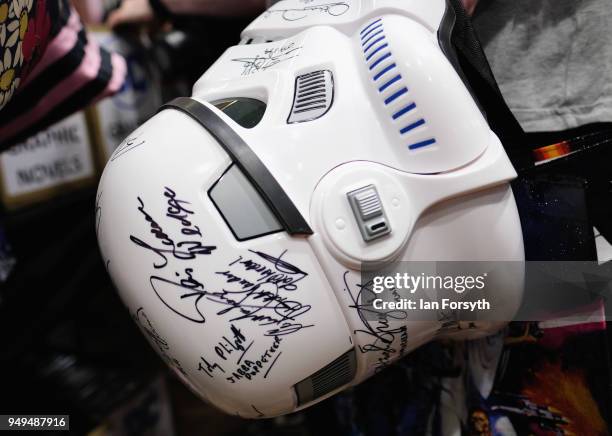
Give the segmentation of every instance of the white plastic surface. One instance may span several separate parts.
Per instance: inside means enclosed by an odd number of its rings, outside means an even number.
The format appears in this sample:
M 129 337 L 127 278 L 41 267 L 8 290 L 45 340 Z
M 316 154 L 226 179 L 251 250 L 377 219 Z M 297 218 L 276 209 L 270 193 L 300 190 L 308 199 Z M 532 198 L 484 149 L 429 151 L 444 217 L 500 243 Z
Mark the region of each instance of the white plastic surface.
M 500 327 L 493 323 L 471 323 L 467 331 L 459 321 L 452 329 L 445 328 L 440 314 L 432 313 L 430 320 L 414 322 L 407 316 L 396 324 L 391 340 L 381 343 L 385 320 L 365 323 L 359 301 L 362 262 L 384 263 L 393 260 L 523 260 L 520 221 L 508 183 L 516 175 L 498 140 L 490 130 L 465 87 L 437 44 L 437 31 L 444 13 L 444 1 L 371 0 L 339 2 L 349 6 L 343 14 L 319 1 L 288 0 L 278 3 L 243 32 L 242 45 L 230 48 L 195 84 L 192 97 L 212 108 L 246 142 L 273 175 L 315 232 L 312 236 L 291 236 L 282 232 L 238 242 L 207 194 L 232 161 L 203 127 L 178 110 L 163 110 L 122 142 L 105 169 L 97 194 L 97 232 L 103 257 L 122 298 L 153 347 L 191 389 L 226 412 L 244 417 L 268 417 L 289 413 L 335 394 L 341 386 L 309 403 L 299 405 L 293 385 L 309 377 L 352 348 L 357 358 L 355 385 L 422 344 L 439 337 L 479 337 Z M 330 71 L 334 81 L 332 106 L 321 118 L 288 125 L 297 76 L 320 70 Z M 354 223 L 345 193 L 371 183 L 376 184 L 393 232 L 366 245 Z M 207 102 L 234 97 L 258 98 L 268 104 L 262 121 L 252 129 L 244 129 Z M 492 297 L 511 314 L 521 300 L 523 272 L 518 268 L 514 287 L 501 289 Z M 371 34 L 383 28 L 380 53 L 392 53 L 373 67 Z M 391 62 L 401 79 L 380 90 L 393 76 L 375 78 Z M 394 114 L 413 103 L 416 107 L 394 118 Z M 421 119 L 425 122 L 402 133 L 402 129 Z M 407 92 L 387 100 L 405 87 Z

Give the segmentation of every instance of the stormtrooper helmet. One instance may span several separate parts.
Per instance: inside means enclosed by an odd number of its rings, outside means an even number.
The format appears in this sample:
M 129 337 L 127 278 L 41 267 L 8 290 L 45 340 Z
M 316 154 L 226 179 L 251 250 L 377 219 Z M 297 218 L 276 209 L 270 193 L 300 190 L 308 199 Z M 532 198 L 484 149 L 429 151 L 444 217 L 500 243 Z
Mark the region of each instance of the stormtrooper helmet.
M 499 140 L 491 130 L 443 44 L 453 10 L 442 0 L 350 0 L 335 2 L 317 0 L 287 0 L 276 3 L 244 30 L 240 45 L 229 48 L 195 84 L 192 97 L 173 100 L 123 141 L 106 165 L 97 195 L 97 233 L 101 252 L 112 280 L 139 327 L 170 368 L 200 397 L 227 412 L 250 418 L 277 416 L 305 408 L 371 376 L 420 345 L 440 337 L 475 338 L 497 332 L 503 322 L 465 322 L 432 310 L 419 317 L 416 310 L 374 313 L 365 305 L 364 269 L 396 262 L 478 260 L 520 261 L 524 259 L 520 222 L 509 182 L 517 176 Z M 521 271 L 514 282 L 495 294 L 509 319 L 522 298 Z

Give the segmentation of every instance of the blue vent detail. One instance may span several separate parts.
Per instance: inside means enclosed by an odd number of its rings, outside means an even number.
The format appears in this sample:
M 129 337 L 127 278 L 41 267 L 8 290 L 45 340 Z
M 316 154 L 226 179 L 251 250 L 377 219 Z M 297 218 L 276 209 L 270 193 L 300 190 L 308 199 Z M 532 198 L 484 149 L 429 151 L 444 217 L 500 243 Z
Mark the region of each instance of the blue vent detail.
M 363 41 L 362 42 L 362 46 L 364 46 L 367 44 L 377 36 L 382 34 L 383 33 L 383 29 L 381 27 L 381 29 L 373 33 Z
M 379 42 L 385 39 L 385 37 L 383 34 L 382 36 L 378 38 L 373 42 L 369 44 L 365 49 L 364 47 L 364 53 L 367 53 L 367 51 Z
M 408 92 L 408 89 L 405 87 L 399 90 L 384 100 L 386 106 L 387 105 L 391 103 L 402 95 Z
M 409 125 L 404 127 L 405 128 L 400 129 L 400 134 L 404 134 L 420 126 L 425 124 L 425 120 L 423 119 L 419 119 L 419 120 Z
M 380 18 L 371 23 L 364 29 L 359 33 L 362 35 L 378 23 L 380 23 L 382 20 L 382 18 Z
M 380 87 L 378 88 L 379 92 L 380 93 L 381 93 L 391 85 L 396 82 L 400 80 L 402 78 L 400 74 L 397 75 L 389 80 Z
M 377 48 L 366 57 L 366 62 L 370 60 L 374 55 L 383 49 L 387 47 L 388 47 L 388 43 L 385 43 L 383 44 Z
M 388 58 L 392 55 L 389 51 L 388 53 L 385 54 L 376 59 L 370 66 L 369 69 L 372 70 L 377 66 L 384 60 Z
M 397 67 L 384 32 L 384 23 L 381 17 L 370 23 L 360 31 L 360 38 L 366 64 L 374 82 L 376 82 Z M 391 77 L 385 79 L 384 83 L 377 87 L 379 93 L 383 99 L 384 104 L 388 106 L 393 104 L 399 106 L 400 101 L 402 105 L 400 109 L 394 109 L 395 111 L 391 116 L 392 120 L 395 121 L 416 109 L 417 106 L 415 102 L 406 101 L 405 95 L 409 93 L 406 85 L 401 74 L 397 73 Z M 426 120 L 421 118 L 403 127 L 398 131 L 400 135 L 406 134 L 421 126 L 426 125 Z M 408 150 L 414 150 L 429 146 L 436 143 L 435 137 L 417 142 L 408 145 Z M 382 65 L 384 61 L 391 62 L 376 72 L 376 68 Z M 393 85 L 398 85 L 392 90 L 388 89 Z M 371 59 L 373 63 L 368 64 Z M 385 49 L 389 49 L 384 52 L 381 52 Z
M 417 149 L 419 148 L 428 146 L 433 144 L 437 142 L 436 141 L 433 137 L 432 139 L 430 139 L 422 141 L 409 145 L 408 148 L 411 150 Z
M 416 108 L 416 104 L 414 103 L 412 103 L 407 106 L 403 108 L 397 112 L 393 114 L 392 118 L 395 120 L 407 113 Z
M 379 24 L 373 27 L 363 34 L 361 35 L 361 39 L 362 41 L 366 38 L 373 32 L 382 27 L 382 23 L 379 23 Z
M 396 65 L 397 64 L 393 63 L 389 65 L 376 74 L 373 78 L 374 81 L 376 81 L 385 74 L 389 71 L 396 67 Z

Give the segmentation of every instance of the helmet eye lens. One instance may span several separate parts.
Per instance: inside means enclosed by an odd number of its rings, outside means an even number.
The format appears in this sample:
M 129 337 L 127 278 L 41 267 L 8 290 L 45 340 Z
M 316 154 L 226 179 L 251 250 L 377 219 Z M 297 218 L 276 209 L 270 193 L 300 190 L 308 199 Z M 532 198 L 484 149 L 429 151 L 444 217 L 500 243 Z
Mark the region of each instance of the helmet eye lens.
M 241 241 L 250 239 L 285 230 L 252 184 L 245 176 L 236 165 L 232 164 L 220 179 L 209 189 L 209 196 L 236 238 Z
M 243 128 L 254 128 L 261 120 L 265 112 L 267 104 L 257 99 L 237 97 L 239 98 L 229 98 L 215 101 L 211 103 Z
M 267 208 L 256 208 L 256 210 L 265 210 L 273 214 L 275 218 L 289 234 L 309 235 L 313 233 L 308 224 L 295 205 L 256 154 L 232 128 L 208 106 L 190 98 L 179 97 L 163 105 L 160 110 L 172 109 L 181 111 L 197 122 L 217 140 L 219 144 L 228 154 L 240 170 L 240 174 L 245 177 L 251 183 L 237 184 L 243 187 L 242 192 L 253 189 L 247 192 L 257 192 L 254 202 L 260 201 L 267 203 Z M 230 197 L 231 189 L 227 195 L 217 197 L 218 203 L 241 205 L 226 197 Z M 244 213 L 244 209 L 229 207 L 235 217 L 239 213 Z M 270 225 L 267 219 L 262 221 L 269 224 L 265 228 L 276 227 Z M 248 230 L 243 235 L 250 235 L 254 232 Z M 236 222 L 236 218 L 229 221 Z M 250 198 L 240 196 L 238 198 Z M 220 211 L 226 208 L 222 207 Z

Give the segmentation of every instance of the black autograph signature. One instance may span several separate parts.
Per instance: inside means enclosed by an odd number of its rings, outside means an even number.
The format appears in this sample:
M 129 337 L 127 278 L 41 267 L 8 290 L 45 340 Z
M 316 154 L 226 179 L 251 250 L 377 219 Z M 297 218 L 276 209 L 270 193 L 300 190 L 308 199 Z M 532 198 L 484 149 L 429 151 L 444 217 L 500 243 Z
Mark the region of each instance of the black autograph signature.
M 165 187 L 164 197 L 167 197 L 167 211 L 166 216 L 176 220 L 181 224 L 181 234 L 191 236 L 197 235 L 203 237 L 199 227 L 190 221 L 189 216 L 194 214 L 194 212 L 186 207 L 191 204 L 184 200 L 177 199 L 177 194 L 170 187 Z
M 146 140 L 140 140 L 141 133 L 137 135 L 132 137 L 126 138 L 116 149 L 112 155 L 109 161 L 113 162 L 120 157 L 129 152 L 139 147 L 144 144 L 145 144 Z
M 240 351 L 242 352 L 238 358 L 237 364 L 238 362 L 239 364 L 244 355 L 254 343 L 253 339 L 245 348 L 244 344 L 247 340 L 245 336 L 240 329 L 233 324 L 231 324 L 231 337 L 223 336 L 214 348 L 217 355 L 223 360 L 227 361 L 229 356 L 236 352 Z
M 198 323 L 205 323 L 206 319 L 200 310 L 198 306 L 201 300 L 209 294 L 204 288 L 204 285 L 192 277 L 193 272 L 193 268 L 185 268 L 183 277 L 176 272 L 177 280 L 172 280 L 158 276 L 150 276 L 150 285 L 158 297 L 167 307 L 178 315 L 188 320 Z
M 297 283 L 309 274 L 282 260 L 282 256 L 286 253 L 286 250 L 277 257 L 270 256 L 260 251 L 248 250 L 252 253 L 258 256 L 260 260 L 245 259 L 241 256 L 229 264 L 230 267 L 237 266 L 242 270 L 237 274 L 230 269 L 216 273 L 225 277 L 228 284 L 235 283 L 243 290 L 257 290 L 262 286 L 268 284 L 275 285 L 278 290 L 293 291 L 297 290 Z M 255 274 L 256 278 L 253 282 L 242 277 L 245 272 L 251 272 Z
M 402 324 L 396 327 L 391 325 L 407 318 L 407 312 L 400 310 L 392 310 L 384 311 L 376 309 L 371 304 L 363 304 L 364 300 L 369 300 L 364 297 L 364 293 L 372 293 L 370 288 L 372 283 L 360 284 L 356 284 L 358 290 L 357 294 L 352 291 L 353 287 L 348 283 L 347 279 L 349 272 L 347 271 L 343 275 L 344 289 L 348 293 L 352 303 L 350 307 L 356 309 L 359 317 L 363 325 L 363 328 L 354 330 L 354 333 L 360 333 L 366 335 L 371 341 L 364 345 L 359 345 L 359 348 L 362 353 L 367 353 L 372 352 L 379 353 L 377 360 L 375 372 L 379 371 L 389 364 L 391 359 L 399 353 L 400 356 L 405 353 L 408 339 L 406 326 Z M 400 349 L 395 348 L 394 344 L 399 336 L 400 342 Z
M 244 76 L 252 74 L 260 71 L 264 71 L 280 63 L 298 56 L 302 46 L 296 47 L 294 42 L 292 42 L 280 47 L 270 48 L 264 50 L 263 54 L 259 54 L 253 57 L 235 58 L 231 60 L 234 62 L 238 62 L 243 64 L 243 70 L 241 74 Z
M 188 376 L 178 360 L 169 354 L 170 346 L 169 344 L 156 330 L 146 314 L 143 307 L 139 307 L 135 313 L 134 318 L 146 335 L 149 336 L 161 354 L 163 358 L 168 364 L 176 369 L 184 375 Z
M 143 216 L 145 220 L 149 225 L 150 232 L 161 246 L 154 246 L 131 234 L 130 239 L 134 244 L 151 251 L 159 257 L 158 263 L 154 262 L 153 265 L 157 270 L 166 267 L 168 263 L 168 254 L 179 260 L 189 260 L 194 259 L 199 255 L 210 255 L 216 248 L 215 246 L 203 245 L 200 241 L 190 240 L 186 240 L 175 242 L 156 220 L 146 211 L 144 202 L 139 196 L 137 199 L 139 204 L 137 209 Z M 171 189 L 166 187 L 164 194 L 167 199 L 168 208 L 166 216 L 178 220 L 181 224 L 181 233 L 190 236 L 195 235 L 202 236 L 199 227 L 193 225 L 187 218 L 187 214 L 194 214 L 182 205 L 190 203 L 185 201 L 176 199 L 176 193 Z
M 263 378 L 267 378 L 272 369 L 282 354 L 279 350 L 283 338 L 280 336 L 274 336 L 272 344 L 254 360 L 249 359 L 245 359 L 242 363 L 238 362 L 238 367 L 230 375 L 226 377 L 227 381 L 233 384 L 240 380 L 244 379 L 250 381 L 261 373 L 266 366 L 269 366 L 263 375 Z
M 350 9 L 350 5 L 345 2 L 335 2 L 331 3 L 328 3 L 297 8 L 275 9 L 270 9 L 263 15 L 266 18 L 274 14 L 281 14 L 281 17 L 286 21 L 298 21 L 315 14 L 327 14 L 335 17 L 343 15 Z
M 295 290 L 297 282 L 308 274 L 282 259 L 283 253 L 277 257 L 260 252 L 252 252 L 260 258 L 259 263 L 251 259 L 243 259 L 239 263 L 231 262 L 234 266 L 239 265 L 243 268 L 254 268 L 255 264 L 259 265 L 257 275 L 264 278 L 262 283 L 249 282 L 249 286 L 244 287 L 240 285 L 237 289 L 224 289 L 220 291 L 212 291 L 205 288 L 204 284 L 196 279 L 191 268 L 186 268 L 182 274 L 176 273 L 174 278 L 170 279 L 155 275 L 150 277 L 150 284 L 156 294 L 167 307 L 183 318 L 198 323 L 205 323 L 206 319 L 200 307 L 204 300 L 224 306 L 215 314 L 231 316 L 230 322 L 249 320 L 260 326 L 270 326 L 264 336 L 280 336 L 287 335 L 312 326 L 302 324 L 298 319 L 311 310 L 311 306 L 281 295 L 281 291 Z M 232 276 L 228 285 L 235 280 L 242 281 L 237 270 Z M 264 282 L 271 277 L 275 277 L 272 281 Z M 290 277 L 292 273 L 296 277 Z M 268 261 L 269 265 L 263 263 Z
M 255 341 L 252 339 L 248 346 L 243 346 L 247 341 L 246 337 L 236 326 L 231 324 L 231 337 L 223 336 L 215 347 L 215 352 L 223 361 L 219 363 L 204 356 L 200 356 L 200 361 L 198 364 L 198 370 L 206 373 L 209 377 L 214 378 L 217 370 L 225 375 L 225 379 L 232 384 L 242 380 L 250 381 L 263 372 L 263 378 L 267 378 L 276 363 L 282 354 L 280 350 L 280 346 L 283 340 L 283 336 L 273 336 L 272 343 L 263 350 L 253 356 L 253 352 L 247 355 Z M 225 370 L 227 364 L 231 365 L 235 365 L 233 370 Z
M 253 405 L 251 405 L 252 409 L 257 413 L 259 418 L 265 417 L 266 416 Z

